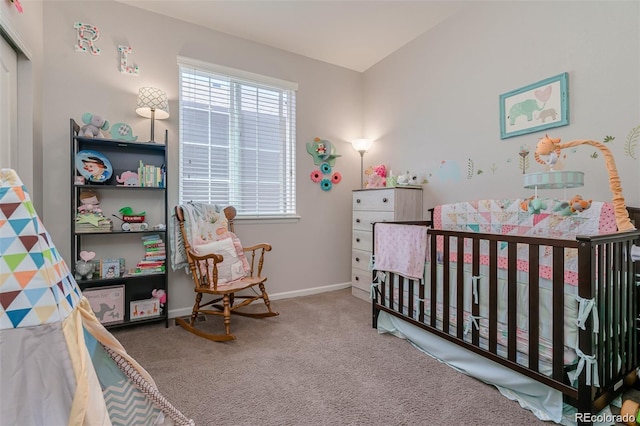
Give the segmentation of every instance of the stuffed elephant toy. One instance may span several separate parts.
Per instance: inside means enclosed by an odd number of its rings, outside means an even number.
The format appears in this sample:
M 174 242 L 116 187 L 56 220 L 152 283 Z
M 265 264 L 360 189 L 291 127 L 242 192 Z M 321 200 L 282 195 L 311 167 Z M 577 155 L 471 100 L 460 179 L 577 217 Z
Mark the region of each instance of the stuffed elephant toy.
M 109 122 L 101 116 L 89 113 L 85 113 L 82 117 L 82 121 L 86 124 L 82 126 L 78 135 L 84 137 L 104 137 L 103 130 L 105 131 L 109 129 Z

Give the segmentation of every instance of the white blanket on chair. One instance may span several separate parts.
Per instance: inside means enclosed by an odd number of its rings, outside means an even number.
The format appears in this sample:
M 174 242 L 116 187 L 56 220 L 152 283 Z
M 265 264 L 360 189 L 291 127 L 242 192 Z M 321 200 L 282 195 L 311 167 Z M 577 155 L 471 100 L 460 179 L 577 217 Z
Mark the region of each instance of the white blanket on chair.
M 226 217 L 223 212 L 224 208 L 219 205 L 215 205 L 203 203 L 188 203 L 180 206 L 183 210 L 185 222 L 185 230 L 191 245 L 196 240 L 202 242 L 215 240 L 214 235 L 210 235 L 217 228 L 223 227 L 226 229 L 228 225 Z M 188 265 L 186 252 L 182 235 L 180 231 L 179 222 L 174 212 L 172 216 L 170 226 L 170 244 L 171 262 L 172 270 L 186 268 Z

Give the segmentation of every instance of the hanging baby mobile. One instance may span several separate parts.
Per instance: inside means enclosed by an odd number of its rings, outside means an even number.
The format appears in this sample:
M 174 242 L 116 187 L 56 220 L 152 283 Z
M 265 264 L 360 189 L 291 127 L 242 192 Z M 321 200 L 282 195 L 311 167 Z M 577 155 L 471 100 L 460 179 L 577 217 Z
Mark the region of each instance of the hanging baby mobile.
M 320 167 L 311 171 L 310 178 L 314 183 L 318 183 L 323 191 L 329 191 L 333 185 L 340 183 L 341 179 L 341 173 L 332 170 L 335 165 L 336 158 L 340 156 L 336 153 L 335 148 L 329 141 L 316 137 L 313 143 L 307 143 L 306 147 L 308 152 L 313 158 L 315 165 Z

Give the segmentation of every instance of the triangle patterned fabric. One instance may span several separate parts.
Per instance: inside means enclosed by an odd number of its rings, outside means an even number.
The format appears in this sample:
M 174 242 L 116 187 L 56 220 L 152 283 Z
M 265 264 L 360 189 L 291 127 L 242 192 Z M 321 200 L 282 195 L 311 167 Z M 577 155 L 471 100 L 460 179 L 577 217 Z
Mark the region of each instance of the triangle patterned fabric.
M 100 426 L 134 424 L 193 425 L 193 421 L 187 418 L 168 402 L 158 391 L 152 378 L 126 351 L 110 332 L 99 322 L 37 214 L 26 189 L 15 171 L 10 169 L 0 169 L 0 357 L 2 364 L 0 371 L 0 416 L 3 424 L 51 425 L 55 424 Z

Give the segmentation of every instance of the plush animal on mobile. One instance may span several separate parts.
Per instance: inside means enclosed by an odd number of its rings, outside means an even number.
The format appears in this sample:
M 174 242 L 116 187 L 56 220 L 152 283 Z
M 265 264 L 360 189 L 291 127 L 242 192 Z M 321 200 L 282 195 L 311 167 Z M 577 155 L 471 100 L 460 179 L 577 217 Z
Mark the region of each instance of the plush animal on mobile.
M 581 212 L 591 207 L 592 200 L 585 200 L 579 195 L 575 195 L 569 202 L 570 208 L 572 212 Z
M 573 147 L 584 144 L 590 145 L 599 149 L 602 153 L 609 176 L 609 184 L 613 197 L 612 201 L 618 230 L 623 231 L 635 230 L 636 229 L 630 220 L 628 212 L 626 208 L 621 186 L 620 179 L 612 153 L 605 145 L 599 142 L 591 140 L 576 140 L 560 144 L 560 138 L 552 139 L 546 135 L 537 144 L 534 157 L 541 165 L 546 163 L 539 159 L 542 156 L 548 156 L 554 152 L 558 157 L 561 150 L 565 148 Z
M 542 210 L 547 209 L 547 203 L 542 200 L 533 196 L 531 196 L 520 203 L 520 206 L 523 211 L 528 212 L 532 214 L 540 214 Z
M 534 154 L 534 157 L 537 162 L 543 165 L 548 165 L 552 169 L 556 163 L 560 156 L 561 150 L 558 146 L 560 142 L 559 138 L 555 139 L 551 139 L 546 136 L 541 139 L 538 145 Z M 543 160 L 540 155 L 546 156 Z

